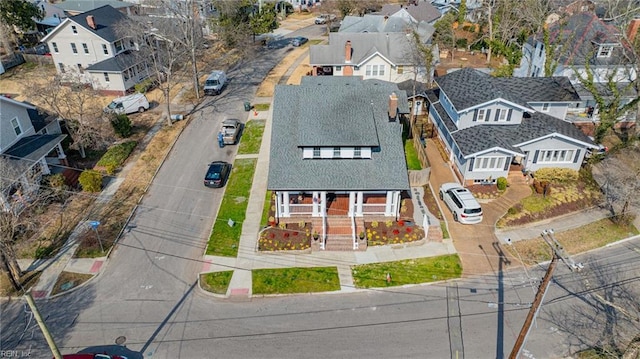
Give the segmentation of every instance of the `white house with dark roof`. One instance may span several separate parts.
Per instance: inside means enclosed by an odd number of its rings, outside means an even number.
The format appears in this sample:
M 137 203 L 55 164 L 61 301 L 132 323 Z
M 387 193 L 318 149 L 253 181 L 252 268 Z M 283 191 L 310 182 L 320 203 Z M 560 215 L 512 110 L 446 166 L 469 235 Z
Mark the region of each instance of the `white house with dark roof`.
M 497 78 L 470 68 L 464 68 L 435 79 L 438 88 L 426 93 L 429 103 L 429 118 L 435 125 L 437 136 L 447 153 L 453 169 L 461 182 L 466 185 L 477 183 L 491 183 L 500 177 L 506 177 L 512 167 L 522 171 L 531 172 L 548 167 L 566 168 L 578 170 L 583 162 L 586 150 L 595 147 L 591 140 L 572 124 L 564 120 L 569 106 L 580 99 L 567 77 L 513 78 Z
M 11 199 L 19 199 L 37 189 L 41 175 L 50 173 L 50 165 L 66 164 L 66 157 L 61 144 L 66 135 L 62 134 L 59 123 L 56 118 L 40 111 L 33 105 L 0 96 L 0 162 L 0 167 L 3 173 L 0 179 L 0 209 L 6 209 L 11 208 Z
M 549 42 L 554 47 L 553 56 L 553 61 L 555 65 L 553 76 L 567 76 L 581 96 L 581 101 L 571 108 L 571 112 L 585 113 L 589 108 L 597 105 L 591 93 L 584 88 L 580 81 L 580 77 L 587 78 L 587 65 L 591 70 L 594 82 L 605 91 L 610 77 L 617 85 L 620 92 L 628 92 L 627 97 L 629 101 L 637 96 L 632 86 L 628 86 L 637 78 L 636 65 L 630 61 L 628 55 L 630 48 L 619 31 L 614 25 L 606 23 L 592 12 L 579 12 L 565 19 L 552 23 L 549 28 Z M 528 38 L 523 47 L 523 54 L 520 66 L 514 70 L 514 77 L 545 77 L 544 69 L 546 58 L 546 52 L 544 46 L 543 33 L 538 33 Z M 631 39 L 635 36 L 640 20 L 633 20 L 630 25 L 627 37 Z
M 361 76 L 365 79 L 375 79 L 397 83 L 415 79 L 421 82 L 427 81 L 426 68 L 422 63 L 422 59 L 417 52 L 412 33 L 402 32 L 380 33 L 353 33 L 345 32 L 329 33 L 329 45 L 311 45 L 309 51 L 313 76 Z M 434 46 L 434 59 L 439 59 L 437 46 Z
M 402 18 L 410 21 L 414 23 L 418 23 L 425 22 L 433 25 L 443 14 L 429 2 L 416 0 L 414 1 L 410 1 L 405 4 L 385 4 L 378 13 L 389 17 L 390 18 Z
M 268 182 L 267 186 L 275 195 L 275 213 L 278 220 L 312 219 L 314 233 L 319 233 L 324 240 L 333 240 L 327 228 L 336 228 L 335 221 L 342 221 L 348 223 L 355 250 L 357 246 L 357 234 L 364 229 L 364 218 L 396 219 L 400 214 L 401 196 L 410 190 L 402 137 L 402 117 L 409 113 L 406 92 L 399 90 L 395 84 L 377 80 L 364 80 L 359 77 L 303 77 L 300 85 L 277 85 L 274 94 Z
M 96 89 L 111 94 L 120 95 L 150 75 L 146 62 L 134 55 L 137 47 L 133 40 L 124 37 L 118 34 L 117 27 L 119 22 L 124 21 L 127 17 L 109 5 L 98 8 L 66 19 L 41 41 L 48 44 L 57 72 L 62 75 L 69 74 L 70 79 L 79 79 L 85 83 L 89 83 Z

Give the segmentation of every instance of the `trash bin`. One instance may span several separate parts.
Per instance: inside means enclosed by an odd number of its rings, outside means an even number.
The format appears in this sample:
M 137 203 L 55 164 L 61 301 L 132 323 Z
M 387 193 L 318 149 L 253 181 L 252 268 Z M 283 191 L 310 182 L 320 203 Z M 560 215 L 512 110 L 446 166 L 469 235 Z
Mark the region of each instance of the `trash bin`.
M 251 105 L 249 101 L 245 101 L 244 104 L 244 110 L 248 112 L 249 111 L 251 110 Z

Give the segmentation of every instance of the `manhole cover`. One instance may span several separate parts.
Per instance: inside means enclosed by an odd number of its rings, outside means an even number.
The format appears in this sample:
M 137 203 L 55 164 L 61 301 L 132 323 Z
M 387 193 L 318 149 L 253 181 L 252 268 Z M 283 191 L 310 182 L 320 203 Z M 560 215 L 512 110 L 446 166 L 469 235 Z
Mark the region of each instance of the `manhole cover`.
M 120 336 L 115 339 L 115 343 L 118 345 L 122 345 L 126 343 L 126 337 L 124 336 Z

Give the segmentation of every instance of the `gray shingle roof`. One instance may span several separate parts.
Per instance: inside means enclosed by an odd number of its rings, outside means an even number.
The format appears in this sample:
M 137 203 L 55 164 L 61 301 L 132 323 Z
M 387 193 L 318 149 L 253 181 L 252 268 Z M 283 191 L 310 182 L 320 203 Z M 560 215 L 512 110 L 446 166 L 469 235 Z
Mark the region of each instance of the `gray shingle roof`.
M 419 22 L 425 21 L 430 23 L 440 18 L 442 15 L 439 10 L 429 2 L 425 1 L 419 1 L 414 4 L 408 5 L 404 5 L 394 4 L 390 4 L 384 5 L 380 12 L 381 14 L 386 15 L 392 15 L 403 9 L 407 11 L 411 16 Z
M 470 68 L 464 68 L 436 78 L 436 84 L 444 91 L 455 107 L 459 111 L 500 98 L 504 99 L 524 107 L 530 108 L 527 102 L 562 102 L 579 101 L 580 97 L 567 77 L 506 78 L 497 78 Z
M 586 135 L 571 123 L 553 117 L 542 113 L 532 113 L 529 118 L 523 118 L 522 122 L 518 125 L 479 125 L 463 129 L 452 133 L 452 136 L 458 145 L 463 155 L 466 156 L 495 147 L 499 147 L 516 152 L 523 153 L 516 145 L 550 135 L 555 134 L 559 134 L 589 144 L 593 143 Z
M 414 52 L 410 37 L 404 33 L 348 33 L 340 32 L 329 34 L 329 45 L 314 45 L 310 47 L 310 65 L 345 65 L 345 45 L 347 41 L 351 41 L 352 47 L 352 59 L 351 64 L 359 64 L 372 54 L 374 48 L 383 56 L 396 65 L 412 65 L 415 61 L 411 55 Z
M 34 135 L 21 138 L 18 142 L 13 145 L 6 151 L 2 154 L 15 158 L 27 159 L 33 161 L 37 161 L 46 155 L 54 149 L 56 145 L 60 143 L 67 135 L 61 134 L 48 134 L 46 135 Z
M 408 190 L 409 186 L 402 139 L 402 124 L 388 121 L 388 104 L 390 94 L 394 92 L 398 95 L 398 112 L 404 114 L 409 113 L 406 92 L 399 90 L 395 84 L 377 80 L 363 80 L 359 77 L 303 77 L 301 85 L 278 85 L 274 93 L 272 130 L 268 184 L 269 190 Z M 313 146 L 320 147 L 336 145 L 358 146 L 379 145 L 373 150 L 371 159 L 303 159 L 302 146 Z
M 124 52 L 116 56 L 102 61 L 92 65 L 86 68 L 87 71 L 94 72 L 121 72 L 130 67 L 142 61 L 140 58 L 138 58 L 136 53 L 132 52 Z
M 110 5 L 105 5 L 69 18 L 70 20 L 107 41 L 113 42 L 123 37 L 116 34 L 115 24 L 126 19 L 127 17 Z M 93 15 L 97 28 L 93 29 L 88 25 L 86 19 L 88 15 Z
M 352 33 L 367 32 L 404 32 L 407 27 L 410 27 L 410 22 L 404 18 L 396 17 L 392 17 L 387 19 L 382 15 L 375 15 L 367 14 L 362 17 L 356 16 L 346 16 L 342 21 L 339 32 L 348 32 Z
M 130 7 L 134 6 L 134 4 L 118 0 L 67 0 L 60 2 L 56 3 L 55 6 L 66 11 L 73 12 L 81 12 L 85 13 L 98 8 L 108 5 L 116 9 L 121 8 Z M 84 14 L 85 16 L 88 14 Z

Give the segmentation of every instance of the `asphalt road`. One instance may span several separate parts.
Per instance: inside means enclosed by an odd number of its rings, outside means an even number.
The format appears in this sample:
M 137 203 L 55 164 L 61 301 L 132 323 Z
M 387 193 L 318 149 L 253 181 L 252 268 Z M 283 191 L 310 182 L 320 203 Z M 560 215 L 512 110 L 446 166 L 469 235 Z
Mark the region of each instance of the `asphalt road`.
M 88 285 L 66 296 L 38 303 L 43 316 L 63 353 L 100 350 L 125 352 L 129 358 L 325 358 L 329 356 L 339 358 L 501 358 L 509 353 L 525 317 L 543 268 L 531 269 L 527 272 L 504 265 L 505 271 L 447 283 L 349 294 L 331 294 L 262 298 L 241 302 L 215 299 L 202 293 L 196 288 L 196 275 L 202 268 L 201 258 L 222 194 L 221 190 L 203 188 L 202 179 L 207 163 L 213 160 L 233 160 L 237 146 L 218 147 L 214 135 L 223 117 L 247 118 L 241 102 L 252 97 L 259 82 L 288 50 L 284 48 L 260 55 L 228 74 L 232 81 L 222 96 L 208 99 L 181 137 L 157 176 L 125 236 L 103 272 Z M 587 265 L 583 273 L 570 273 L 566 267 L 559 266 L 537 322 L 525 346 L 529 358 L 559 357 L 580 346 L 580 334 L 590 329 L 592 337 L 597 337 L 603 307 L 596 294 L 616 303 L 637 298 L 637 279 L 640 274 L 639 242 L 635 241 L 598 251 L 579 259 Z M 2 302 L 0 344 L 0 357 L 7 350 L 18 350 L 17 355 L 29 353 L 31 358 L 51 358 L 45 342 L 34 321 L 24 314 L 22 301 Z M 114 345 L 117 337 L 126 336 L 126 348 Z M 604 327 L 611 328 L 612 317 L 604 317 Z M 634 326 L 619 319 L 619 325 Z

